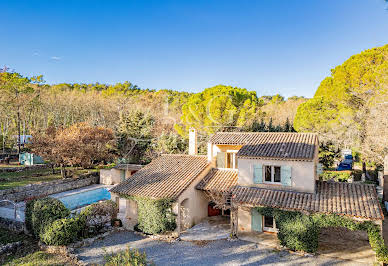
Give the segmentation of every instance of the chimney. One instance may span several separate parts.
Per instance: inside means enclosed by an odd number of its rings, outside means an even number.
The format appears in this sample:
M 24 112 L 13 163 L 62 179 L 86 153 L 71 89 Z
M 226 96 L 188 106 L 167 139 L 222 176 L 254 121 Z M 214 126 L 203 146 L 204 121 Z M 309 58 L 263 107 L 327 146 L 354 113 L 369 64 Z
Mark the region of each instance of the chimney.
M 197 133 L 196 129 L 192 128 L 190 128 L 189 131 L 189 155 L 197 155 L 198 151 L 197 142 Z

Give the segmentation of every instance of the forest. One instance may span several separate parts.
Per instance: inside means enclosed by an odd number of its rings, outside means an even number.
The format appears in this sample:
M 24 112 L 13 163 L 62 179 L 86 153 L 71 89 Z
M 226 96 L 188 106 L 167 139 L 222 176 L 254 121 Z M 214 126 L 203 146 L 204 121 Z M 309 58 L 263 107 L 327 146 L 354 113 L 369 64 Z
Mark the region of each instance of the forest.
M 111 85 L 98 83 L 88 84 L 46 84 L 43 76 L 27 77 L 5 67 L 0 70 L 0 148 L 2 153 L 29 148 L 17 146 L 18 135 L 32 135 L 36 143 L 35 152 L 42 153 L 42 147 L 48 145 L 49 138 L 53 149 L 65 144 L 64 152 L 71 153 L 68 146 L 77 145 L 82 136 L 85 143 L 98 134 L 93 130 L 97 128 L 103 130 L 101 137 L 110 147 L 106 154 L 114 154 L 94 161 L 109 162 L 147 163 L 160 153 L 181 153 L 187 151 L 187 134 L 190 127 L 197 128 L 200 138 L 200 152 L 204 153 L 208 137 L 216 131 L 315 132 L 319 134 L 320 141 L 327 146 L 338 148 L 350 148 L 359 154 L 365 161 L 380 164 L 387 151 L 388 131 L 387 113 L 388 61 L 388 45 L 384 46 L 367 50 L 351 57 L 347 61 L 331 70 L 331 75 L 322 81 L 313 98 L 309 99 L 299 96 L 286 98 L 278 94 L 258 97 L 260 90 L 248 89 L 222 85 L 206 88 L 201 93 L 193 93 L 162 89 L 143 89 L 128 81 Z M 75 161 L 69 160 L 60 162 L 67 165 L 79 165 L 82 160 Z M 77 138 L 68 139 L 71 134 L 77 134 Z M 46 152 L 46 159 L 54 157 Z M 97 140 L 95 147 L 101 146 Z

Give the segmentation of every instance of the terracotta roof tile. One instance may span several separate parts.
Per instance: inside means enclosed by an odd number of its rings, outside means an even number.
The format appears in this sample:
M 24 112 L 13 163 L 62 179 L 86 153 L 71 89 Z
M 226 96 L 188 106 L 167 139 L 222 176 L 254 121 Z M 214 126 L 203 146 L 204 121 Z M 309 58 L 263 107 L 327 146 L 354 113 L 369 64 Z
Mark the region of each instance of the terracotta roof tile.
M 196 187 L 197 189 L 201 190 L 205 190 L 211 192 L 230 192 L 233 187 L 237 185 L 238 175 L 238 171 L 236 170 L 228 169 L 219 169 L 213 168 L 200 182 Z
M 268 132 L 220 132 L 215 134 L 210 138 L 210 142 L 217 145 L 243 145 L 243 146 L 236 155 L 242 157 L 277 158 L 278 159 L 289 159 L 312 160 L 318 143 L 318 139 L 317 135 L 312 133 Z
M 139 196 L 160 199 L 165 198 L 176 199 L 194 180 L 199 174 L 203 172 L 208 165 L 207 156 L 176 155 L 162 155 L 141 169 L 129 178 L 116 186 L 110 190 L 111 192 L 133 196 Z
M 282 191 L 252 187 L 237 186 L 233 188 L 232 193 L 233 202 L 239 204 L 251 206 L 263 206 L 274 207 L 286 210 L 304 211 L 312 213 L 329 213 L 376 220 L 380 220 L 384 219 L 375 188 L 373 185 L 350 183 L 331 182 L 317 181 L 317 188 L 316 193 L 310 193 L 286 191 Z

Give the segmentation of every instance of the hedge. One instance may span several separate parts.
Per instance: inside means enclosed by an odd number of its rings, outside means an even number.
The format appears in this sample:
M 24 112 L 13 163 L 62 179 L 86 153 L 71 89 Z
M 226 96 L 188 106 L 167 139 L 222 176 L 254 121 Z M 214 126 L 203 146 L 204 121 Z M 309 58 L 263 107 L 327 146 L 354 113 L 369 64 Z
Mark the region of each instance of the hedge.
M 56 220 L 70 216 L 70 211 L 66 208 L 62 202 L 57 199 L 46 197 L 48 198 L 35 199 L 27 202 L 26 206 L 25 217 L 26 226 L 29 231 L 36 237 L 38 237 L 44 232 L 44 228 L 49 225 Z
M 333 179 L 338 182 L 346 182 L 351 178 L 352 172 L 350 171 L 325 171 L 321 174 L 320 175 L 320 179 L 324 181 L 330 180 Z
M 50 225 L 46 226 L 44 233 L 41 234 L 41 239 L 45 244 L 50 245 L 67 245 L 74 242 L 82 237 L 82 233 L 85 227 L 84 221 L 78 217 L 73 218 L 63 218 L 55 221 Z
M 156 200 L 148 198 L 138 197 L 130 197 L 137 202 L 138 208 L 138 223 L 137 228 L 143 232 L 149 234 L 156 234 L 167 231 L 171 231 L 175 230 L 176 226 L 176 215 L 172 211 L 172 201 L 169 199 L 164 199 Z
M 367 232 L 371 247 L 376 253 L 377 260 L 384 263 L 388 263 L 388 250 L 381 235 L 379 226 L 370 221 L 355 221 L 346 217 L 333 214 L 320 214 L 306 215 L 299 212 L 285 211 L 278 209 L 267 207 L 257 207 L 258 212 L 262 215 L 274 217 L 278 231 L 278 238 L 281 244 L 294 251 L 303 251 L 313 253 L 318 249 L 318 239 L 321 228 L 330 227 L 343 227 L 353 231 L 356 230 L 361 230 Z

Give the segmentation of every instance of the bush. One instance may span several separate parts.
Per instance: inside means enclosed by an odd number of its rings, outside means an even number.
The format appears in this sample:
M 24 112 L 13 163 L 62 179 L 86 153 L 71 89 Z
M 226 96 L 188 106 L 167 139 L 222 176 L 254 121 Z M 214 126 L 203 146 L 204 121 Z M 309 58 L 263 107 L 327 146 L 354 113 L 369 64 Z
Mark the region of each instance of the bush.
M 291 220 L 286 220 L 279 224 L 279 230 L 278 237 L 281 244 L 285 246 L 294 251 L 299 250 L 305 251 L 311 253 L 316 251 L 318 247 L 318 242 L 319 228 L 316 226 L 311 218 L 307 216 L 298 216 Z
M 176 215 L 172 211 L 172 204 L 171 200 L 166 199 L 160 200 L 152 200 L 154 199 L 136 197 L 135 199 L 138 205 L 138 229 L 145 233 L 150 234 L 156 234 L 167 231 L 171 231 L 175 230 L 176 226 Z
M 347 180 L 351 178 L 351 171 L 325 171 L 320 175 L 320 179 L 324 181 L 325 181 L 333 179 L 338 182 L 347 182 Z
M 49 225 L 53 222 L 58 219 L 64 218 L 70 215 L 70 211 L 66 208 L 62 202 L 54 198 L 48 198 L 37 199 L 27 202 L 26 207 L 25 217 L 26 225 L 27 229 L 36 237 L 38 237 L 44 232 L 44 228 Z
M 65 218 L 54 221 L 51 225 L 46 226 L 44 233 L 41 234 L 41 239 L 45 244 L 50 245 L 67 245 L 74 242 L 80 238 L 85 227 L 84 221 L 78 217 L 73 218 Z
M 107 223 L 111 223 L 112 220 L 117 218 L 118 209 L 117 208 L 117 204 L 110 200 L 92 204 L 81 211 L 80 215 L 80 219 L 83 219 L 87 230 L 89 234 L 95 234 L 99 232 Z
M 105 262 L 106 260 L 105 266 L 119 266 L 126 265 L 130 266 L 134 265 L 139 266 L 147 265 L 147 258 L 145 253 L 141 253 L 137 250 L 133 250 L 128 247 L 125 251 L 115 254 L 106 255 L 104 256 Z

